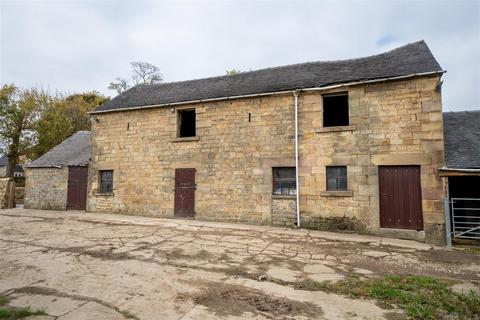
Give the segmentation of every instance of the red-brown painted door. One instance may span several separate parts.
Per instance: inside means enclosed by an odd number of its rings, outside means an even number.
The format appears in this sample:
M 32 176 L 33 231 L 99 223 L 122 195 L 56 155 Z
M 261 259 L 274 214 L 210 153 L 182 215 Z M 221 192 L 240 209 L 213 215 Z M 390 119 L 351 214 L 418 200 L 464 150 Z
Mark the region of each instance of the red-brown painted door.
M 68 183 L 67 196 L 67 209 L 76 210 L 86 210 L 87 187 L 88 167 L 69 167 Z
M 193 218 L 195 215 L 195 191 L 196 187 L 195 182 L 195 169 L 189 168 L 184 168 L 180 169 L 175 169 L 175 189 L 174 216 L 181 218 Z
M 379 182 L 380 204 L 380 224 L 381 228 L 409 229 L 414 230 L 423 230 L 423 223 L 422 202 L 420 178 L 420 166 L 379 166 Z

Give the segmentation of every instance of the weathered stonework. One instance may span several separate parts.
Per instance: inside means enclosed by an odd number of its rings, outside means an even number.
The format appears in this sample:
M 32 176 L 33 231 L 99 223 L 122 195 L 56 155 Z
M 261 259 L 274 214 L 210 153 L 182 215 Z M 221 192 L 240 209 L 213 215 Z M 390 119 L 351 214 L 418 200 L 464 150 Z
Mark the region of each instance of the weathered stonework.
M 272 225 L 292 227 L 296 226 L 296 202 L 295 198 L 287 197 L 277 196 L 272 198 L 272 214 L 271 223 Z
M 6 177 L 7 175 L 7 166 L 0 166 L 0 177 Z
M 428 232 L 443 228 L 444 221 L 443 208 L 444 187 L 442 179 L 437 175 L 437 170 L 444 163 L 441 96 L 437 89 L 439 77 L 431 77 L 412 80 L 390 82 L 348 88 L 349 102 L 350 124 L 355 126 L 355 130 L 336 132 L 319 132 L 315 129 L 322 126 L 322 101 L 321 96 L 313 94 L 304 95 L 301 100 L 300 124 L 300 174 L 302 218 L 307 225 L 317 218 L 340 217 L 354 219 L 369 233 L 381 233 L 379 214 L 378 165 L 421 165 L 422 208 L 427 241 L 441 243 L 443 236 L 440 232 Z M 326 189 L 325 165 L 346 165 L 348 169 L 348 190 L 352 191 L 352 197 L 326 197 L 318 196 Z
M 287 201 L 272 199 L 272 167 L 294 166 L 294 104 L 293 93 L 259 98 L 250 98 L 186 105 L 180 108 L 195 108 L 197 116 L 197 140 L 189 141 L 176 140 L 177 116 L 169 107 L 97 114 L 98 122 L 92 121 L 92 163 L 89 174 L 87 211 L 113 212 L 164 217 L 172 217 L 174 205 L 174 168 L 195 168 L 197 189 L 195 195 L 196 219 L 286 225 L 296 222 L 295 209 L 291 199 Z M 443 236 L 436 230 L 443 228 L 443 183 L 436 171 L 443 163 L 443 144 L 441 96 L 438 90 L 439 76 L 348 87 L 320 92 L 301 92 L 299 102 L 299 161 L 301 226 L 333 230 L 341 229 L 381 234 L 379 222 L 378 165 L 421 165 L 422 204 L 426 237 L 430 242 L 441 241 Z M 350 126 L 334 131 L 322 127 L 322 93 L 346 92 L 349 96 Z M 346 165 L 348 169 L 348 193 L 343 196 L 331 196 L 326 192 L 325 169 L 326 165 Z M 114 189 L 112 195 L 98 195 L 98 170 L 114 170 Z
M 64 167 L 62 168 L 27 168 L 26 172 L 24 208 L 44 209 L 55 210 L 66 210 L 67 200 L 68 167 Z
M 0 178 L 0 208 L 2 209 L 7 208 L 8 204 L 8 200 L 9 186 L 11 179 L 9 178 Z
M 22 204 L 24 203 L 25 191 L 25 187 L 20 187 L 17 185 L 16 184 L 15 191 L 15 200 L 16 204 Z

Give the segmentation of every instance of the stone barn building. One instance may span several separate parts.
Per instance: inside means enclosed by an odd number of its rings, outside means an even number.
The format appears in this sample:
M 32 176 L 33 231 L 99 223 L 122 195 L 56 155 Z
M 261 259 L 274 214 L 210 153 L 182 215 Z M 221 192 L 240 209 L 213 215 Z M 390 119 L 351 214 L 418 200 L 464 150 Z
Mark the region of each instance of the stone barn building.
M 90 131 L 79 131 L 36 160 L 26 166 L 26 175 L 24 207 L 38 209 L 63 210 L 71 209 L 74 210 L 85 210 L 86 202 L 88 167 L 90 155 Z
M 92 160 L 89 172 L 88 211 L 105 212 L 290 226 L 330 230 L 343 230 L 419 239 L 431 242 L 444 242 L 444 184 L 437 171 L 444 163 L 441 92 L 441 77 L 444 72 L 424 42 L 419 41 L 379 55 L 342 61 L 304 63 L 196 80 L 150 85 L 137 85 L 92 111 Z

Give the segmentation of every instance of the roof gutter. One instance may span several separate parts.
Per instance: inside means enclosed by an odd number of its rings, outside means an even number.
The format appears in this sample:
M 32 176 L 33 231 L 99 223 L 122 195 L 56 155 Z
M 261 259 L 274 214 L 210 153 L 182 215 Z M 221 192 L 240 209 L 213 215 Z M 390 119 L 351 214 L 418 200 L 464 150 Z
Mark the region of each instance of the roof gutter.
M 62 168 L 62 166 L 54 165 L 46 165 L 40 166 L 32 165 L 34 166 L 27 165 L 24 167 L 32 169 L 33 168 Z
M 438 170 L 443 171 L 448 171 L 461 172 L 476 173 L 480 173 L 480 168 L 476 169 L 458 168 L 453 168 L 443 167 L 438 169 Z
M 164 107 L 208 102 L 212 102 L 245 98 L 263 97 L 266 96 L 286 94 L 290 94 L 296 89 L 291 89 L 289 90 L 279 91 L 254 94 L 250 94 L 234 96 L 223 97 L 203 99 L 169 103 L 122 108 L 109 110 L 91 111 L 88 113 L 93 114 L 97 114 L 126 111 L 131 111 L 140 109 L 144 109 Z M 352 82 L 321 87 L 317 87 L 301 89 L 303 91 L 321 91 L 364 84 L 406 79 L 424 76 L 439 75 L 447 72 L 445 71 L 433 71 L 435 72 L 416 73 L 402 76 L 390 77 L 369 80 L 365 80 Z

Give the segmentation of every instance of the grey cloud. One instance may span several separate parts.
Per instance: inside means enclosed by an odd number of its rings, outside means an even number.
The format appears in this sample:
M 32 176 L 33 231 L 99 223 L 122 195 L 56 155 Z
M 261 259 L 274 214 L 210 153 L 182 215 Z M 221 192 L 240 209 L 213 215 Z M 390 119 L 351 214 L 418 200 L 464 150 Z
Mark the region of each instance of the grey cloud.
M 444 87 L 444 110 L 480 109 L 480 94 L 475 80 L 480 70 L 480 2 L 294 2 L 217 2 L 205 3 L 141 2 L 0 2 L 0 83 L 12 82 L 24 86 L 36 86 L 73 92 L 93 89 L 111 95 L 115 94 L 107 89 L 108 83 L 116 77 L 128 74 L 129 61 L 145 60 L 159 66 L 167 81 L 185 80 L 223 74 L 230 68 L 246 70 L 310 61 L 346 59 L 374 54 L 424 38 L 444 69 L 448 70 Z

